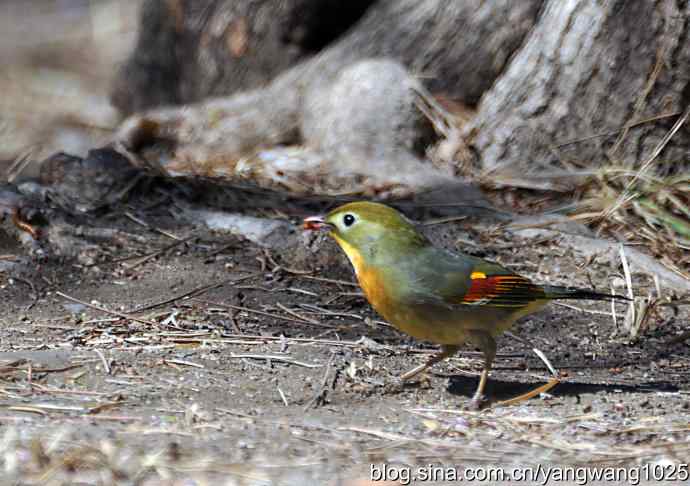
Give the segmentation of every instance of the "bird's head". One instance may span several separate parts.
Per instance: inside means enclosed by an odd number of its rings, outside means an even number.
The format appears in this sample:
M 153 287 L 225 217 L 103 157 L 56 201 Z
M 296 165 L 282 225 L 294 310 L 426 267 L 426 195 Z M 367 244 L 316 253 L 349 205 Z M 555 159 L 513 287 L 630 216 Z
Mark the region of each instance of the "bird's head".
M 311 230 L 327 230 L 343 249 L 354 263 L 355 259 L 362 258 L 366 260 L 375 259 L 382 261 L 388 258 L 394 258 L 400 254 L 427 245 L 428 241 L 422 234 L 418 232 L 412 223 L 400 213 L 394 209 L 380 203 L 366 202 L 354 202 L 339 207 L 331 211 L 327 215 L 310 217 L 304 220 L 304 228 Z

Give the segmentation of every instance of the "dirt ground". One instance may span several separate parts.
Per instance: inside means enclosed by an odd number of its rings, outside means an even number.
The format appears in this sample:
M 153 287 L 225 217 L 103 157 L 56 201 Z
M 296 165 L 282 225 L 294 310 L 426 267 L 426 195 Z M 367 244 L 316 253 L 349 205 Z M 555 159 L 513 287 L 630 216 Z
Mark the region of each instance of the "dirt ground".
M 514 331 L 545 353 L 563 375 L 561 383 L 547 394 L 508 407 L 496 404 L 544 384 L 550 374 L 531 350 L 508 336 L 500 340 L 498 358 L 487 391 L 494 404 L 479 412 L 464 409 L 474 390 L 480 365 L 479 354 L 468 348 L 401 390 L 392 385 L 396 376 L 423 361 L 435 346 L 410 340 L 381 322 L 360 295 L 344 257 L 318 269 L 225 234 L 144 211 L 138 215 L 150 225 L 149 229 L 115 212 L 89 222 L 89 226 L 118 230 L 81 253 L 79 259 L 35 258 L 6 220 L 0 228 L 0 484 L 37 485 L 267 485 L 271 484 L 364 485 L 381 476 L 385 463 L 389 484 L 410 483 L 404 471 L 436 474 L 428 483 L 457 484 L 451 472 L 473 467 L 490 474 L 484 484 L 517 484 L 507 476 L 525 467 L 538 476 L 521 484 L 586 484 L 575 476 L 561 482 L 547 481 L 539 467 L 566 466 L 593 474 L 607 466 L 625 468 L 629 485 L 640 479 L 683 479 L 681 464 L 690 460 L 690 355 L 686 343 L 667 344 L 688 327 L 688 306 L 659 306 L 634 342 L 620 329 L 626 306 L 618 305 L 615 324 L 609 304 L 594 301 L 552 306 L 519 322 Z M 4 172 L 16 159 L 38 160 L 59 150 L 82 155 L 108 141 L 120 118 L 108 102 L 109 82 L 134 42 L 138 1 L 66 2 L 34 2 L 5 0 L 0 18 L 0 88 L 0 167 Z M 578 257 L 552 240 L 523 240 L 498 231 L 488 222 L 470 219 L 427 226 L 430 236 L 439 244 L 497 260 L 538 281 L 608 289 L 612 281 L 622 293 L 621 268 Z M 632 274 L 636 295 L 646 295 L 654 286 L 648 275 Z M 337 254 L 332 242 L 320 249 Z
M 499 340 L 499 354 L 487 392 L 495 404 L 479 412 L 464 409 L 476 385 L 480 355 L 469 348 L 402 390 L 394 386 L 394 377 L 424 360 L 435 347 L 408 339 L 380 321 L 360 295 L 345 261 L 306 273 L 257 246 L 225 234 L 147 216 L 148 229 L 124 217 L 102 218 L 99 227 L 119 229 L 119 238 L 103 242 L 84 259 L 34 259 L 9 231 L 1 233 L 0 312 L 0 462 L 3 475 L 25 484 L 291 484 L 310 479 L 318 484 L 366 484 L 372 465 L 535 467 L 540 465 L 669 467 L 689 461 L 690 355 L 686 344 L 667 345 L 668 341 L 687 327 L 688 307 L 661 307 L 633 343 L 614 324 L 609 303 L 577 302 L 575 306 L 554 305 L 520 321 L 514 330 L 544 352 L 562 373 L 564 381 L 547 394 L 509 407 L 494 402 L 517 396 L 545 382 L 550 374 L 528 348 L 507 336 Z M 523 241 L 507 236 L 486 240 L 496 229 L 475 219 L 427 225 L 428 234 L 439 244 L 460 249 L 499 261 L 535 280 L 607 288 L 620 270 L 580 259 L 551 242 Z M 645 295 L 651 279 L 634 274 L 635 293 Z M 620 327 L 626 306 L 618 305 L 617 322 Z M 321 251 L 334 251 L 326 242 Z

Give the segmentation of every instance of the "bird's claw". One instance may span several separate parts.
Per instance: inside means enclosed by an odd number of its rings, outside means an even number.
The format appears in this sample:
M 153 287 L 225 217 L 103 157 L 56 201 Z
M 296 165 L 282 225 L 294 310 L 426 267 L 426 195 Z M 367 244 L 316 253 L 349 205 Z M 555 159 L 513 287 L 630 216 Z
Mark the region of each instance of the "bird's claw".
M 482 409 L 487 403 L 486 397 L 483 395 L 475 395 L 466 405 L 466 409 L 473 411 L 478 411 Z
M 394 376 L 384 384 L 384 392 L 388 394 L 394 394 L 403 393 L 405 386 L 405 380 L 399 377 Z

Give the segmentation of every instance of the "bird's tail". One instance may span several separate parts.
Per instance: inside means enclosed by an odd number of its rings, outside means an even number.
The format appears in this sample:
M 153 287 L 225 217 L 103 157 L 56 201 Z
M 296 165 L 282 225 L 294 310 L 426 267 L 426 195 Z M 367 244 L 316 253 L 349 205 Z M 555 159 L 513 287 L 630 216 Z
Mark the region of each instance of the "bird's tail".
M 598 292 L 591 290 L 572 287 L 546 285 L 544 288 L 544 292 L 547 299 L 563 299 L 586 300 L 605 300 L 630 301 L 629 297 L 615 294 L 607 294 Z

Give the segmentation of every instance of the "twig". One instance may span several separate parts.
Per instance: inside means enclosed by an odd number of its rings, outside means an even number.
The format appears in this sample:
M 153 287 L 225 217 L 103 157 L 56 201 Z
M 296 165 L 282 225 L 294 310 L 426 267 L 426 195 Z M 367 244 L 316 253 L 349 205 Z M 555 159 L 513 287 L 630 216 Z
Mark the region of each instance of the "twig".
M 308 275 L 300 275 L 300 277 L 312 280 L 320 281 L 334 284 L 355 287 L 360 287 L 357 283 L 340 280 L 314 276 Z
M 325 402 L 326 396 L 328 392 L 327 385 L 328 379 L 332 365 L 335 355 L 334 353 L 331 353 L 323 377 L 322 381 L 319 388 L 317 392 L 307 404 L 303 408 L 304 412 L 308 410 L 313 406 L 317 406 Z
M 314 272 L 311 270 L 303 270 L 286 267 L 277 263 L 268 250 L 264 248 L 264 255 L 266 258 L 274 267 L 272 271 L 274 272 L 281 271 L 281 270 L 291 274 L 298 275 L 308 275 Z
M 382 439 L 393 441 L 415 442 L 419 440 L 414 438 L 394 433 L 352 426 L 346 427 L 340 427 L 336 430 L 345 431 L 363 434 L 368 435 Z
M 629 123 L 618 129 L 607 132 L 591 135 L 580 138 L 565 141 L 554 146 L 556 148 L 561 148 L 566 146 L 591 140 L 597 138 L 605 137 L 615 135 L 621 132 L 627 128 L 633 128 L 640 125 L 663 119 L 680 115 L 683 113 L 679 111 L 654 116 L 640 120 L 635 122 Z
M 23 310 L 27 311 L 34 307 L 37 302 L 39 297 L 34 284 L 30 281 L 16 276 L 12 276 L 11 278 L 26 285 L 31 289 L 32 302 L 27 305 L 27 307 Z
M 612 314 L 608 312 L 593 310 L 587 309 L 569 304 L 561 302 L 553 302 L 555 305 L 567 308 L 581 312 L 591 314 L 600 315 L 611 316 Z M 614 304 L 616 302 L 613 298 L 610 303 Z M 615 310 L 615 305 L 614 308 Z
M 438 218 L 432 219 L 421 222 L 422 226 L 428 226 L 460 221 L 467 219 L 467 216 L 453 216 L 449 217 Z
M 5 178 L 7 182 L 12 183 L 16 178 L 34 159 L 37 148 L 36 146 L 30 146 L 16 157 L 14 161 L 5 169 Z
M 133 416 L 111 415 L 85 415 L 84 418 L 90 421 L 94 420 L 113 421 L 123 422 L 136 421 L 141 421 L 145 419 L 142 417 Z
M 234 278 L 227 279 L 220 282 L 205 285 L 159 302 L 143 306 L 137 308 L 129 311 L 131 313 L 138 313 L 175 302 L 182 299 L 197 295 L 216 288 L 220 287 L 229 283 L 237 283 L 254 277 L 261 274 L 257 272 L 251 274 L 233 279 Z
M 690 338 L 690 331 L 685 331 L 680 334 L 670 339 L 665 343 L 668 345 L 674 345 L 683 342 L 688 339 Z
M 167 364 L 179 365 L 184 366 L 194 367 L 196 368 L 205 369 L 204 365 L 182 360 L 176 359 L 166 359 L 162 361 Z
M 618 330 L 618 322 L 616 308 L 614 299 L 611 299 L 610 303 L 611 309 L 611 315 L 613 320 L 614 328 L 614 329 Z M 615 293 L 613 285 L 611 285 L 611 294 Z
M 301 315 L 298 313 L 290 309 L 281 303 L 279 302 L 275 305 L 285 312 L 297 318 L 305 321 L 306 322 L 317 325 L 321 324 L 319 322 Z
M 104 313 L 117 316 L 121 318 L 138 322 L 148 325 L 153 326 L 158 325 L 154 322 L 139 318 L 130 314 L 110 310 L 75 298 L 64 293 L 60 291 L 56 291 L 55 293 L 60 296 L 71 301 L 81 304 L 85 306 Z
M 170 244 L 161 249 L 142 256 L 136 261 L 129 264 L 124 265 L 126 269 L 131 269 L 135 267 L 139 266 L 148 261 L 178 246 L 186 243 L 198 237 L 194 236 L 190 236 L 186 238 L 181 239 Z
M 690 104 L 685 110 L 682 115 L 664 137 L 657 145 L 648 158 L 642 165 L 633 178 L 628 182 L 623 191 L 617 199 L 616 203 L 608 210 L 606 214 L 609 215 L 632 199 L 635 196 L 630 194 L 633 186 L 645 173 L 670 140 L 686 121 L 690 115 Z
M 653 162 L 670 140 L 686 121 L 690 116 L 690 104 L 685 110 L 682 116 L 679 118 L 671 129 L 657 145 L 646 162 L 642 165 L 640 169 L 626 189 L 629 189 L 636 181 L 647 169 Z
M 635 306 L 631 275 L 623 244 L 621 244 L 619 248 L 619 252 L 624 273 L 628 295 L 630 301 L 628 310 L 629 320 L 626 315 L 625 323 L 628 332 L 632 332 L 632 327 L 635 322 Z
M 276 355 L 248 354 L 237 354 L 231 353 L 229 358 L 240 359 L 253 359 L 271 361 L 275 361 L 293 365 L 306 368 L 318 368 L 323 365 L 317 364 L 312 364 L 299 361 L 294 359 Z
M 269 342 L 281 342 L 286 341 L 292 344 L 294 343 L 308 345 L 333 346 L 337 347 L 358 348 L 362 348 L 362 341 L 331 340 L 312 338 L 287 338 L 280 336 L 263 336 L 240 334 L 225 334 L 223 338 L 213 338 L 191 337 L 186 334 L 156 333 L 155 336 L 176 343 L 207 343 L 245 345 L 260 345 Z M 470 351 L 460 351 L 455 356 L 477 358 L 482 356 L 482 352 Z M 436 351 L 429 349 L 411 349 L 406 352 L 413 354 L 426 354 L 424 355 L 436 354 Z M 498 353 L 496 358 L 517 358 L 524 357 L 524 353 Z M 398 351 L 399 347 L 380 344 L 379 343 L 377 349 L 388 351 Z M 450 358 L 447 360 L 453 362 L 456 358 Z M 209 331 L 206 335 L 213 335 Z
M 294 287 L 286 287 L 288 288 L 284 288 L 276 289 L 276 291 L 280 291 L 293 292 L 302 294 L 314 297 L 319 297 L 319 294 L 313 292 L 298 288 Z
M 82 367 L 85 363 L 80 363 L 71 365 L 61 368 L 36 368 L 32 367 L 32 372 L 37 373 L 56 373 L 63 372 Z M 0 368 L 0 372 L 4 373 L 8 372 L 17 371 L 26 371 L 22 368 L 11 366 L 4 366 Z
M 77 395 L 94 396 L 104 396 L 111 395 L 111 393 L 100 392 L 83 390 L 74 390 L 54 388 L 46 386 L 37 383 L 33 383 L 33 387 L 42 393 L 51 394 Z
M 289 404 L 285 395 L 280 387 L 277 387 L 277 389 L 281 398 L 283 402 L 286 407 L 289 407 Z
M 634 116 L 639 116 L 643 108 L 646 99 L 655 84 L 664 65 L 664 57 L 668 48 L 666 45 L 662 45 L 657 51 L 656 60 L 654 67 L 643 89 L 635 103 L 634 108 Z M 626 137 L 632 124 L 628 121 L 624 126 L 622 131 L 613 146 L 609 151 L 609 154 L 615 154 L 618 150 Z
M 347 317 L 356 319 L 360 320 L 364 320 L 364 317 L 356 314 L 343 312 L 337 312 L 324 309 L 316 305 L 312 304 L 299 304 L 299 306 L 312 312 L 315 312 L 321 315 L 331 316 L 336 317 Z M 360 297 L 363 297 L 363 294 L 359 294 Z
M 527 400 L 536 396 L 542 393 L 546 393 L 561 382 L 557 377 L 553 377 L 550 381 L 545 384 L 530 391 L 522 395 L 503 401 L 496 403 L 497 406 L 506 406 L 511 405 Z
M 181 238 L 173 234 L 153 226 L 139 218 L 133 215 L 131 212 L 127 211 L 124 214 L 127 218 L 151 231 L 157 232 L 162 235 L 175 240 L 181 240 Z
M 532 350 L 543 362 L 554 377 L 558 376 L 557 372 L 544 353 L 531 343 L 527 340 L 508 331 L 504 334 L 518 341 L 532 349 Z
M 655 288 L 657 293 L 656 297 L 659 299 L 662 299 L 662 294 L 659 276 L 655 273 L 653 276 L 653 280 L 655 285 Z
M 308 324 L 331 329 L 335 327 L 333 326 L 317 322 L 313 322 L 307 321 L 303 318 L 298 319 L 278 314 L 275 314 L 255 309 L 230 304 L 211 302 L 199 299 L 193 298 L 193 300 L 207 304 L 233 309 L 277 319 L 285 320 L 291 322 L 296 322 L 302 324 Z
M 33 413 L 39 414 L 40 415 L 45 416 L 49 413 L 44 410 L 35 407 L 29 406 L 9 406 L 6 410 L 15 411 Z
M 94 351 L 100 359 L 103 365 L 104 371 L 107 375 L 110 375 L 112 371 L 110 366 L 107 360 L 101 350 L 97 349 L 94 349 Z
M 222 246 L 219 248 L 207 254 L 206 257 L 209 258 L 213 257 L 227 250 L 238 246 L 238 241 L 234 241 L 232 242 Z

